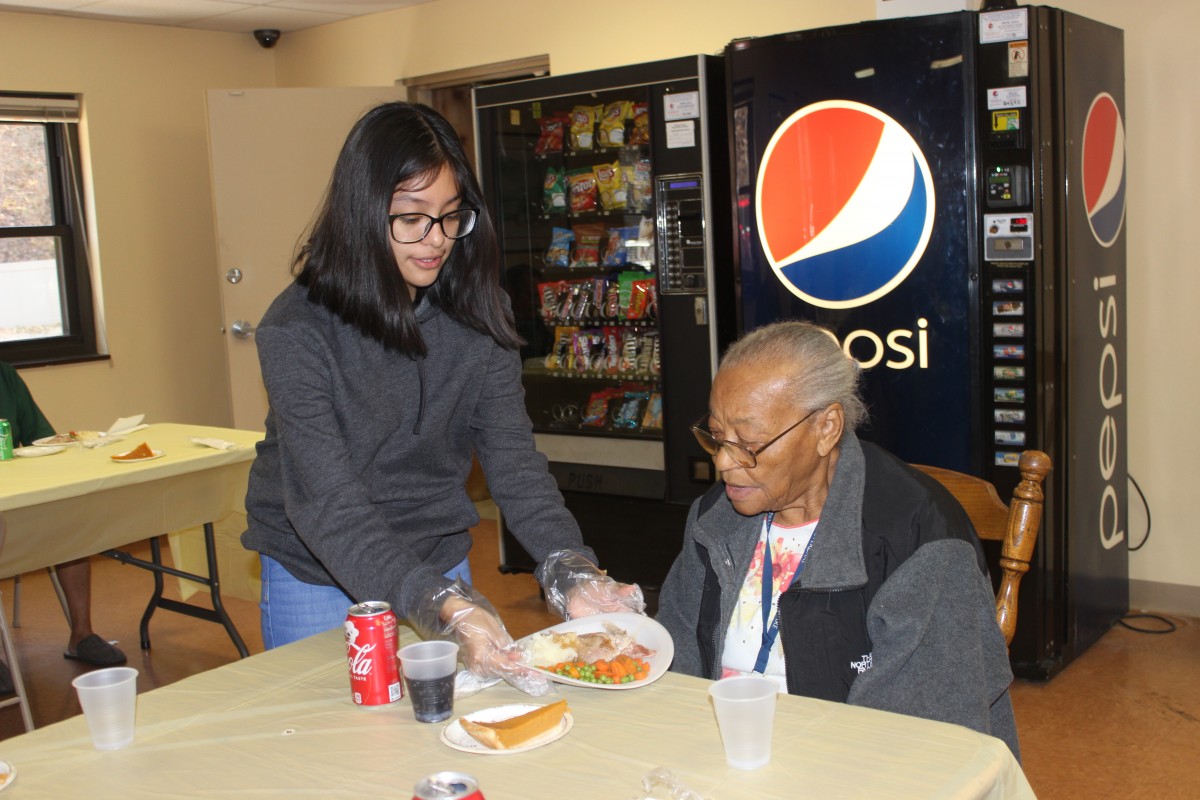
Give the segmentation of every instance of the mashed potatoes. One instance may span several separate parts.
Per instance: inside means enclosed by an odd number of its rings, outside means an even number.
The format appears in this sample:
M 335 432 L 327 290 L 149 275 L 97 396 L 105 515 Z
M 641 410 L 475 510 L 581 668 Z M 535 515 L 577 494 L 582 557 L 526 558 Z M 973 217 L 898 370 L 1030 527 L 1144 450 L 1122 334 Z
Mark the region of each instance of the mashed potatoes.
M 575 643 L 576 638 L 575 634 L 567 634 L 543 632 L 531 637 L 525 645 L 525 659 L 527 663 L 537 666 L 549 666 L 563 662 L 577 659 L 578 653 Z

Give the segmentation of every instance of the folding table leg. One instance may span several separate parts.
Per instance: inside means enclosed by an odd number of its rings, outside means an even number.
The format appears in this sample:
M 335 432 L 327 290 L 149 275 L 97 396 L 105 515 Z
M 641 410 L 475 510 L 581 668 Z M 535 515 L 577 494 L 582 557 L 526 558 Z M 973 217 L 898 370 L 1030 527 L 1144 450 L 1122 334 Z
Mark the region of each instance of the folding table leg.
M 105 555 L 151 570 L 154 574 L 154 590 L 140 623 L 141 646 L 143 650 L 150 650 L 149 623 L 155 610 L 159 608 L 222 624 L 241 657 L 247 657 L 249 652 L 223 604 L 220 594 L 220 585 L 213 523 L 204 523 L 204 530 L 208 575 L 204 576 L 184 572 L 162 565 L 161 543 L 157 537 L 150 539 L 152 561 L 146 562 L 119 551 L 107 551 Z M 163 573 L 194 581 L 209 587 L 213 609 L 207 609 L 185 602 L 163 597 Z
M 23 679 L 18 656 L 13 643 L 7 616 L 4 612 L 2 598 L 0 593 L 0 640 L 11 675 L 15 689 L 15 697 L 0 701 L 0 707 L 4 707 L 14 704 L 19 704 L 26 732 L 34 730 L 34 724 Z

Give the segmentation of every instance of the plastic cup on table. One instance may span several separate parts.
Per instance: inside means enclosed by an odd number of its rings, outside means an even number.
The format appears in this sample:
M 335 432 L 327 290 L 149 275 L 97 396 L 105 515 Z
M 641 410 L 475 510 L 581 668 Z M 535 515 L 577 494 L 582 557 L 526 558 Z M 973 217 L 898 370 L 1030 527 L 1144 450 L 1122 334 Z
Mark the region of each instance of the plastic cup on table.
M 73 679 L 72 684 L 76 690 L 95 748 L 99 750 L 112 750 L 126 746 L 134 740 L 137 670 L 130 667 L 114 667 L 88 672 Z
M 746 770 L 758 769 L 770 762 L 776 701 L 779 686 L 774 680 L 756 675 L 724 678 L 712 684 L 709 689 L 728 765 L 735 768 Z
M 453 699 L 459 644 L 447 641 L 425 641 L 404 646 L 399 651 L 401 669 L 416 720 L 420 722 L 439 722 L 450 718 L 453 712 Z

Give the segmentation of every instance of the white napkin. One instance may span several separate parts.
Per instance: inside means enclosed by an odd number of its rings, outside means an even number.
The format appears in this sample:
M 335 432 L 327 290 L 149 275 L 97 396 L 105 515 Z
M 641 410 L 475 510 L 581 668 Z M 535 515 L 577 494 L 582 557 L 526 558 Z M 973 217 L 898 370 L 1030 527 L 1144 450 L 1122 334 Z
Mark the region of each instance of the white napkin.
M 139 414 L 131 417 L 122 417 L 117 419 L 110 427 L 106 433 L 107 436 L 111 436 L 124 435 L 135 431 L 144 429 L 150 427 L 142 422 L 144 418 L 144 414 Z
M 84 447 L 89 449 L 102 447 L 123 441 L 126 435 L 150 427 L 146 424 L 142 424 L 144 413 L 130 417 L 118 418 L 110 427 L 108 431 L 82 438 L 80 442 Z
M 475 694 L 500 682 L 501 678 L 497 677 L 488 679 L 478 677 L 465 668 L 456 673 L 455 682 L 454 699 L 462 699 Z
M 221 450 L 227 450 L 239 447 L 237 443 L 217 438 L 195 437 L 190 437 L 190 441 L 195 444 Z
M 84 448 L 92 449 L 107 446 L 124 440 L 125 436 L 121 435 L 114 436 L 102 432 L 98 438 L 84 438 L 80 442 Z

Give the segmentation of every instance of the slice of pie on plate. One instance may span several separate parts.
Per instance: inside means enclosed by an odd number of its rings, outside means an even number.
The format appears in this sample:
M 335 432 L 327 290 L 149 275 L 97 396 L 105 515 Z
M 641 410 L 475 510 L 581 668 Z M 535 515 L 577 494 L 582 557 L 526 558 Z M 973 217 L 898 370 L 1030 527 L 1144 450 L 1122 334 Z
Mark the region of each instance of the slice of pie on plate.
M 131 451 L 112 456 L 112 460 L 138 460 L 152 458 L 157 454 L 150 448 L 147 443 L 143 442 Z
M 536 708 L 524 714 L 495 722 L 475 722 L 463 717 L 459 721 L 464 730 L 472 737 L 489 748 L 499 750 L 515 749 L 560 725 L 564 716 L 569 710 L 566 699 Z

